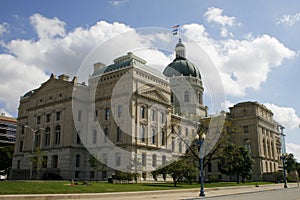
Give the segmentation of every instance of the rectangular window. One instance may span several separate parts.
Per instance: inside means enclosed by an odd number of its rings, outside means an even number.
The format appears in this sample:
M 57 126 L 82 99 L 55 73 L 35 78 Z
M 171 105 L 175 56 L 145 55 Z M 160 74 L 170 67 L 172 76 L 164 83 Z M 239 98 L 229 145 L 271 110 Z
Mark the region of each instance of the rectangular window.
M 81 110 L 78 110 L 78 114 L 77 119 L 79 121 L 81 121 Z
M 175 138 L 172 138 L 172 142 L 171 147 L 172 147 L 172 151 L 175 151 Z
M 140 127 L 140 140 L 141 142 L 145 142 L 145 128 L 142 124 Z
M 212 163 L 210 161 L 208 164 L 208 172 L 212 172 Z
M 245 133 L 249 133 L 249 129 L 248 126 L 243 126 L 243 132 Z
M 117 128 L 117 142 L 120 142 L 122 139 L 122 131 L 118 126 Z
M 120 166 L 121 164 L 121 158 L 120 153 L 116 153 L 116 166 Z
M 105 111 L 105 120 L 109 120 L 110 116 L 110 108 L 106 108 Z
M 98 117 L 98 110 L 95 110 L 94 117 L 94 121 L 97 121 Z
M 122 114 L 122 105 L 118 105 L 117 110 L 117 114 L 118 118 L 120 118 Z
M 142 166 L 146 167 L 146 153 L 142 153 Z
M 96 144 L 97 142 L 97 131 L 95 128 L 93 131 L 93 144 Z
M 36 120 L 36 124 L 39 125 L 41 122 L 41 116 L 37 116 Z
M 146 118 L 146 108 L 143 106 L 141 106 L 140 110 L 140 114 L 141 118 L 144 118 L 142 119 Z
M 80 155 L 76 155 L 76 166 L 77 168 L 80 167 Z
M 49 113 L 47 114 L 46 115 L 46 123 L 49 123 L 51 119 L 51 114 Z
M 151 113 L 150 111 L 151 116 L 151 120 L 154 121 L 155 121 L 156 117 L 155 116 L 155 110 L 151 109 Z
M 165 145 L 165 132 L 162 128 L 161 135 L 161 145 Z
M 77 133 L 76 142 L 77 144 L 81 144 L 81 141 L 79 133 Z
M 189 132 L 187 126 L 185 129 L 185 135 L 188 136 Z
M 56 121 L 60 121 L 61 116 L 61 112 L 59 111 L 57 111 L 56 114 Z
M 152 166 L 155 167 L 157 166 L 157 156 L 158 155 L 154 154 L 152 156 Z
M 21 139 L 19 147 L 19 152 L 22 152 L 23 150 L 23 141 Z

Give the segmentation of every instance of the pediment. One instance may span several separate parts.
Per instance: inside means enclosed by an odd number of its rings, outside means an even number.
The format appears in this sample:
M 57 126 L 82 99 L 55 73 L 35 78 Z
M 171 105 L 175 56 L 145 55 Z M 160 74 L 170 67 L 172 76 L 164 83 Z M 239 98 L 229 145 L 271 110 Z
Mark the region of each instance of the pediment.
M 166 104 L 168 104 L 169 106 L 170 102 L 168 99 L 158 88 L 152 87 L 153 88 L 144 89 L 139 91 L 139 95 L 152 100 L 156 101 Z

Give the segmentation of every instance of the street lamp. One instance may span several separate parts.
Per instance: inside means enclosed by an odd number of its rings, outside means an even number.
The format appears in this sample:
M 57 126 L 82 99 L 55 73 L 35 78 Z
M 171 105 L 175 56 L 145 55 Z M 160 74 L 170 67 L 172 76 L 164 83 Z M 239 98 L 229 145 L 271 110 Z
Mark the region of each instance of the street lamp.
M 32 131 L 33 135 L 32 147 L 31 152 L 31 153 L 33 157 L 33 153 L 35 144 L 34 144 L 36 132 L 40 130 L 46 130 L 43 128 L 39 128 L 35 130 L 31 127 L 27 125 L 23 126 L 26 128 L 28 128 Z M 33 168 L 33 162 L 30 169 L 30 180 L 32 180 Z
M 283 167 L 283 174 L 284 184 L 284 188 L 287 188 L 286 171 L 285 166 L 285 161 L 287 154 L 282 154 L 280 158 L 281 158 Z
M 204 141 L 206 137 L 206 133 L 205 135 L 206 129 L 204 130 L 201 129 L 205 128 L 199 123 L 198 125 L 198 129 L 196 137 L 196 142 L 198 146 L 199 144 L 199 163 L 200 171 L 199 175 L 200 181 L 200 191 L 199 196 L 205 197 L 204 188 L 204 184 L 203 165 L 203 161 L 202 146 Z

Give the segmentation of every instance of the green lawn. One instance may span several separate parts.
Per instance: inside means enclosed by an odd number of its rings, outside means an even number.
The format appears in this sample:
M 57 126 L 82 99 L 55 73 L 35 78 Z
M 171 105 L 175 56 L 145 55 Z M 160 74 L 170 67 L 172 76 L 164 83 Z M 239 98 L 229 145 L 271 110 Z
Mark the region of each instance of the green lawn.
M 197 188 L 200 186 L 197 184 L 191 184 L 193 185 L 185 184 L 179 184 L 175 188 L 172 183 L 163 183 L 145 184 L 147 183 L 139 184 L 115 184 L 100 182 L 99 183 L 93 182 L 89 182 L 89 185 L 85 185 L 81 182 L 76 183 L 78 184 L 70 187 L 70 182 L 62 181 L 8 181 L 0 182 L 0 194 L 48 194 L 71 193 L 93 193 L 116 192 L 142 191 L 159 190 L 186 189 L 193 188 Z M 205 188 L 220 187 L 232 186 L 255 185 L 257 182 L 252 182 L 242 183 L 238 184 L 230 182 L 222 183 L 209 183 L 205 184 Z M 269 184 L 266 182 L 259 182 L 260 185 L 265 184 Z

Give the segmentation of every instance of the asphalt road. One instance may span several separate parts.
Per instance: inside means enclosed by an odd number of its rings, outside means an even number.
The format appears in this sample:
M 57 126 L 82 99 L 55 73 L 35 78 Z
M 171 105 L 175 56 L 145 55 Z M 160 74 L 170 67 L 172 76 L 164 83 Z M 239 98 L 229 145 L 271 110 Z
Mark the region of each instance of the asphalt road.
M 263 191 L 254 193 L 242 194 L 236 194 L 227 196 L 211 197 L 207 197 L 204 199 L 215 200 L 300 200 L 300 188 L 289 188 L 291 189 L 286 189 L 270 191 Z M 203 199 L 201 198 L 194 198 L 197 199 Z

